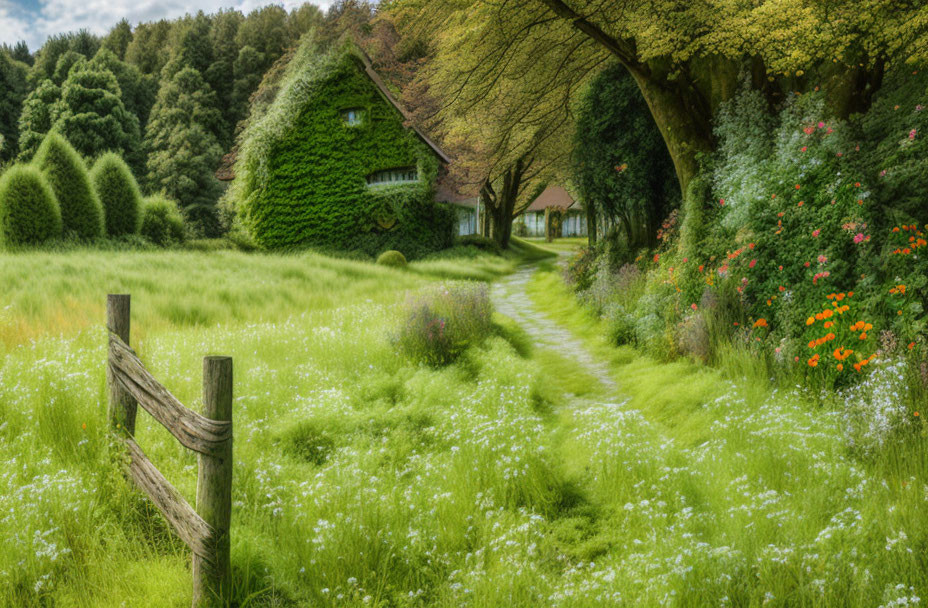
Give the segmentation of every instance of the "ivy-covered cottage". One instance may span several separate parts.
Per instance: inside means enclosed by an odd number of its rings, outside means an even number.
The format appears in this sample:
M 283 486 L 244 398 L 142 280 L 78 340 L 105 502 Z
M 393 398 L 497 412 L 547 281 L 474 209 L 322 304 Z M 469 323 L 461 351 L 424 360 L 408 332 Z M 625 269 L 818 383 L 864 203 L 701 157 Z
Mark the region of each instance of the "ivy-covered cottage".
M 308 34 L 295 53 L 283 75 L 277 96 L 265 111 L 255 106 L 238 148 L 216 175 L 233 183 L 226 198 L 240 223 L 261 247 L 276 248 L 311 246 L 325 249 L 354 250 L 373 255 L 394 248 L 413 258 L 450 246 L 457 228 L 457 212 L 449 205 L 435 201 L 436 185 L 450 159 L 424 132 L 412 125 L 409 115 L 371 65 L 370 59 L 350 40 L 323 52 Z
M 558 186 L 549 186 L 533 201 L 520 216 L 515 219 L 513 228 L 514 234 L 521 236 L 538 237 L 545 237 L 547 222 L 556 221 L 554 228 L 554 237 L 580 237 L 587 236 L 588 231 L 585 212 L 582 205 L 571 196 L 565 188 Z

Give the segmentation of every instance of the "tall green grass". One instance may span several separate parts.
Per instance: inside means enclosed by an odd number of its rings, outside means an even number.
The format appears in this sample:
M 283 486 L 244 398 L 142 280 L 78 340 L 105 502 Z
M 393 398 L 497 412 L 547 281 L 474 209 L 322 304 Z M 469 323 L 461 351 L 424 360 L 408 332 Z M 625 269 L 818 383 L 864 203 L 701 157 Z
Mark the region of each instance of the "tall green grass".
M 597 601 L 565 601 L 566 605 L 600 605 L 608 596 L 632 605 L 730 606 L 916 606 L 926 594 L 926 564 L 920 556 L 928 539 L 928 463 L 924 427 L 917 422 L 906 436 L 894 436 L 880 450 L 863 457 L 848 446 L 849 422 L 840 402 L 771 384 L 766 364 L 734 348 L 722 354 L 719 370 L 682 360 L 661 365 L 627 347 L 615 348 L 605 340 L 604 322 L 591 315 L 552 271 L 535 275 L 529 289 L 538 310 L 582 335 L 591 350 L 610 360 L 623 397 L 622 406 L 594 403 L 565 415 L 565 439 L 559 448 L 567 481 L 582 487 L 591 506 L 582 525 L 583 534 L 598 553 L 576 576 L 572 591 Z

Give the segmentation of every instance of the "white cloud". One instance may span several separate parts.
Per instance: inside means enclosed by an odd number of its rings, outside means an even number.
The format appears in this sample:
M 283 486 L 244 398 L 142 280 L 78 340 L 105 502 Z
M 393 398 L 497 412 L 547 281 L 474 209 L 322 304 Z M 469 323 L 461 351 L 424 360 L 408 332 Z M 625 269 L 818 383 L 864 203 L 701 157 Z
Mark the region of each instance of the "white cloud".
M 0 0 L 0 43 L 7 43 L 12 44 L 22 39 L 28 39 L 28 33 L 30 29 L 30 25 L 22 11 L 18 7 L 7 0 Z
M 133 24 L 165 18 L 171 19 L 202 10 L 207 13 L 214 12 L 221 8 L 234 8 L 246 13 L 256 8 L 270 4 L 282 5 L 289 10 L 304 3 L 300 0 L 282 0 L 278 1 L 258 0 L 39 0 L 39 8 L 37 12 L 28 13 L 8 0 L 0 0 L 0 43 L 5 42 L 11 44 L 24 38 L 34 52 L 51 35 L 85 28 L 96 34 L 105 34 L 123 17 Z M 324 9 L 331 5 L 335 0 L 314 0 L 313 3 Z

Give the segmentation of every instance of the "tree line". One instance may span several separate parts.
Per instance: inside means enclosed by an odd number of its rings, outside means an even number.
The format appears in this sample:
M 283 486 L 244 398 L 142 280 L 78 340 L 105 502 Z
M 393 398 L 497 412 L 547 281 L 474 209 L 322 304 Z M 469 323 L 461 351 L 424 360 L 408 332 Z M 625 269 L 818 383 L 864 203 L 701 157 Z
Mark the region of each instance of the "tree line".
M 31 161 L 49 131 L 63 135 L 84 158 L 91 160 L 109 151 L 122 156 L 144 189 L 177 200 L 190 226 L 201 236 L 216 236 L 223 230 L 215 207 L 222 189 L 214 174 L 224 153 L 232 146 L 239 122 L 248 115 L 250 100 L 267 71 L 312 28 L 334 39 L 347 29 L 361 27 L 373 16 L 373 8 L 365 2 L 343 0 L 324 13 L 309 2 L 290 11 L 275 5 L 259 8 L 246 15 L 236 10 L 223 10 L 213 14 L 198 13 L 177 19 L 136 24 L 121 20 L 103 37 L 84 30 L 54 35 L 33 53 L 24 42 L 0 47 L 0 164 Z

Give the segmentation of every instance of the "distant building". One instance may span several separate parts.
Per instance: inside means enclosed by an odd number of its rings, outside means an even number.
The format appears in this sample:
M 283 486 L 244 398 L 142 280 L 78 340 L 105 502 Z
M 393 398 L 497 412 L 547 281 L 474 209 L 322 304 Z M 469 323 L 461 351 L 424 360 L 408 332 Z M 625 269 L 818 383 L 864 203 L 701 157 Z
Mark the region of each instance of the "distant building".
M 586 214 L 581 203 L 573 199 L 565 188 L 558 186 L 548 186 L 529 206 L 519 217 L 514 220 L 513 233 L 518 236 L 537 237 L 544 237 L 546 232 L 546 209 L 566 209 L 566 215 L 563 219 L 559 237 L 582 237 L 587 236 L 587 227 Z

